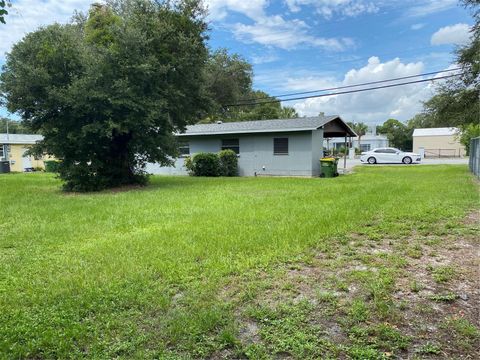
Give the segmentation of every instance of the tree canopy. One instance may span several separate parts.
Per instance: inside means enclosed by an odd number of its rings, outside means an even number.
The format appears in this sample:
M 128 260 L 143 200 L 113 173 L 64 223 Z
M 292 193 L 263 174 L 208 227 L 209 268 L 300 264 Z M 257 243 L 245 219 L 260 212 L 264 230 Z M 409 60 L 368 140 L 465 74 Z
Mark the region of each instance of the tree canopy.
M 352 128 L 357 135 L 358 137 L 359 148 L 360 148 L 361 142 L 361 138 L 367 133 L 368 129 L 368 127 L 365 123 L 361 122 L 348 122 L 347 124 Z
M 408 126 L 396 119 L 389 119 L 381 125 L 377 126 L 377 133 L 386 135 L 389 141 L 389 145 L 403 150 L 408 150 L 412 148 L 412 136 L 413 130 Z
M 204 12 L 197 1 L 185 0 L 181 1 L 118 0 L 92 6 L 87 18 L 77 17 L 77 21 L 66 25 L 53 24 L 30 33 L 14 46 L 7 56 L 0 79 L 0 90 L 9 111 L 20 115 L 24 123 L 30 130 L 44 135 L 44 139 L 31 152 L 51 154 L 62 160 L 59 172 L 66 189 L 78 191 L 97 190 L 108 187 L 146 182 L 142 168 L 146 162 L 155 162 L 166 165 L 171 163 L 171 157 L 177 155 L 173 132 L 183 130 L 187 124 L 195 122 L 206 107 L 203 86 L 204 68 L 208 54 L 205 43 L 207 26 L 204 20 Z
M 213 122 L 218 120 L 227 121 L 236 121 L 259 120 L 286 118 L 296 118 L 298 115 L 293 107 L 283 107 L 280 102 L 240 106 L 230 106 L 233 104 L 249 104 L 259 100 L 274 99 L 264 92 L 252 90 L 253 77 L 253 73 L 251 64 L 238 54 L 229 54 L 226 49 L 220 49 L 211 53 L 205 68 L 205 90 L 209 105 L 209 110 L 200 122 L 205 123 Z
M 0 133 L 6 133 L 7 131 L 7 121 L 8 123 L 8 132 L 12 134 L 23 134 L 31 132 L 19 121 L 13 121 L 9 119 L 5 118 L 0 118 Z
M 227 49 L 220 49 L 211 53 L 205 67 L 205 88 L 207 95 L 211 102 L 209 114 L 206 116 L 215 120 L 214 118 L 223 115 L 223 111 L 228 104 L 236 103 L 249 94 L 252 90 L 252 81 L 253 73 L 251 64 L 238 54 L 229 54 Z

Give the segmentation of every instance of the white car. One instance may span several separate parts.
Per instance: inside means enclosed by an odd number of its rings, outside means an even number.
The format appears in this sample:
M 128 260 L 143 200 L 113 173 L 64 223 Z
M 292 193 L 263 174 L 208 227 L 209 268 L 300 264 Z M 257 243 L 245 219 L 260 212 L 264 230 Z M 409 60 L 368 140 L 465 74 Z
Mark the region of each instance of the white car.
M 362 163 L 374 164 L 379 163 L 399 163 L 408 164 L 417 163 L 421 161 L 421 155 L 411 152 L 404 152 L 398 149 L 394 148 L 377 148 L 370 151 L 362 153 L 360 159 Z

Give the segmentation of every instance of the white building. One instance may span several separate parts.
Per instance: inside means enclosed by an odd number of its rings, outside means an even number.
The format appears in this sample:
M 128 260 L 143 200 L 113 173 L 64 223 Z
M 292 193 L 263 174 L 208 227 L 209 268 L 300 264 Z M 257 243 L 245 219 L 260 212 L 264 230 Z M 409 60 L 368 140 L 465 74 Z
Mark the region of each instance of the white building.
M 377 135 L 376 130 L 376 126 L 370 126 L 367 131 L 365 135 L 360 138 L 360 145 L 358 137 L 352 137 L 352 147 L 360 149 L 362 152 L 371 150 L 375 148 L 388 147 L 389 143 L 388 139 L 386 135 Z M 324 147 L 330 149 L 335 149 L 337 150 L 345 146 L 345 138 L 332 138 L 324 140 Z

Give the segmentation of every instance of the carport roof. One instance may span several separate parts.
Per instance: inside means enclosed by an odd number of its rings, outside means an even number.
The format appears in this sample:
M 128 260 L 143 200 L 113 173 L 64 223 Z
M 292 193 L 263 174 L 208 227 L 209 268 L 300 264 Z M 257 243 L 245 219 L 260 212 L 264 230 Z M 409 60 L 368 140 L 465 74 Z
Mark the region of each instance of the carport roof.
M 309 131 L 316 130 L 323 127 L 328 124 L 335 125 L 327 135 L 327 129 L 325 129 L 325 137 L 344 136 L 356 136 L 355 132 L 337 115 L 331 116 L 308 117 L 288 119 L 260 120 L 253 121 L 231 122 L 226 122 L 206 124 L 200 124 L 187 126 L 185 132 L 176 134 L 179 136 L 191 136 L 214 135 L 238 134 L 259 133 L 286 132 Z

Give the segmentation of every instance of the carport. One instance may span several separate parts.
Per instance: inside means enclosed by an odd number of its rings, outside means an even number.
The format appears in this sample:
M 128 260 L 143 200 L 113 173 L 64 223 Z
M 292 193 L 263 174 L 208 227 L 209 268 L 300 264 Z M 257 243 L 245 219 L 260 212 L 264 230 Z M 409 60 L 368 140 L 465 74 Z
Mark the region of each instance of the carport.
M 345 149 L 348 149 L 351 142 L 352 137 L 356 137 L 357 135 L 348 125 L 348 124 L 341 120 L 340 117 L 338 117 L 326 123 L 323 127 L 323 134 L 324 138 L 337 138 L 341 137 L 344 138 L 344 143 Z M 346 168 L 347 151 L 345 151 L 343 164 L 344 172 Z

